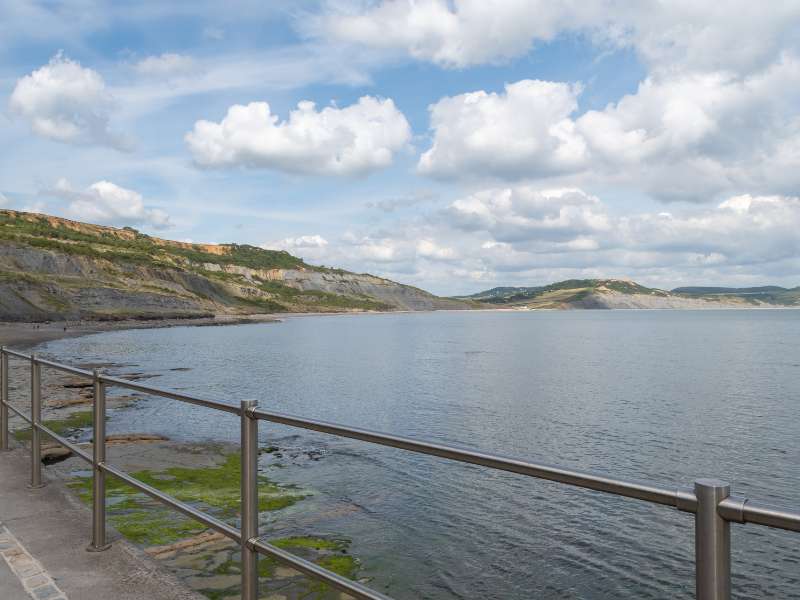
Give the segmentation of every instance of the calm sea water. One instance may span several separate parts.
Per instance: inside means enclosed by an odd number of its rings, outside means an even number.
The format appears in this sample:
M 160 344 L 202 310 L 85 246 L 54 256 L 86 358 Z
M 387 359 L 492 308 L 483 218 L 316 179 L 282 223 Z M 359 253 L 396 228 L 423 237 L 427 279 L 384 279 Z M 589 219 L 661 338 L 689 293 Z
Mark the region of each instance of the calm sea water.
M 49 343 L 42 350 L 63 360 L 109 360 L 127 365 L 116 372 L 143 371 L 161 374 L 152 383 L 234 402 L 252 397 L 271 409 L 492 451 L 565 466 L 672 485 L 689 485 L 697 477 L 715 476 L 730 480 L 735 494 L 800 508 L 800 310 L 740 311 L 630 311 L 437 313 L 289 318 L 283 323 L 207 328 L 182 328 L 113 332 Z M 267 473 L 281 482 L 294 483 L 314 494 L 269 525 L 276 536 L 302 532 L 349 537 L 374 587 L 400 598 L 691 598 L 693 594 L 693 517 L 672 509 L 294 429 L 262 424 L 262 442 L 280 447 L 282 456 L 269 458 Z M 735 524 L 733 528 L 733 575 L 736 598 L 800 598 L 800 535 Z M 160 432 L 176 439 L 238 439 L 238 422 L 232 417 L 166 400 L 148 399 L 111 419 L 110 430 Z

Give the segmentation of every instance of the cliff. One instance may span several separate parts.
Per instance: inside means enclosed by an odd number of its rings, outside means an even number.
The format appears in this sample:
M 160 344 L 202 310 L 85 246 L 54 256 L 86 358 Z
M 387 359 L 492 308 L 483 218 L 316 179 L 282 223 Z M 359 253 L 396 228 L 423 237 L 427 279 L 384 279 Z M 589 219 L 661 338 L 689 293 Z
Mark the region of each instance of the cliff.
M 378 277 L 310 265 L 286 252 L 266 250 L 254 246 L 231 244 L 193 244 L 150 237 L 130 228 L 117 229 L 43 215 L 6 210 L 0 211 L 0 321 L 82 320 L 188 318 L 224 314 L 245 314 L 283 312 L 328 312 L 449 309 L 470 307 L 468 302 L 441 298 L 419 289 Z
M 569 280 L 538 287 L 499 287 L 461 298 L 490 306 L 523 309 L 690 309 L 784 307 L 800 305 L 800 288 L 789 289 L 770 286 L 763 288 L 680 288 L 670 291 L 646 287 L 631 281 L 616 279 L 588 279 L 584 280 Z

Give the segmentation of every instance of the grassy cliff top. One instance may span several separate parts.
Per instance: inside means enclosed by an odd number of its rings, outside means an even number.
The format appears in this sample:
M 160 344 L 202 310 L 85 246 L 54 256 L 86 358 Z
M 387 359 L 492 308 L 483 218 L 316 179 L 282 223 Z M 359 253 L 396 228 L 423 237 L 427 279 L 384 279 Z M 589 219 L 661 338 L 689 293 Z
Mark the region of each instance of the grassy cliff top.
M 130 227 L 117 228 L 83 223 L 53 216 L 7 210 L 1 210 L 0 215 L 0 240 L 14 241 L 38 247 L 54 249 L 68 253 L 140 263 L 153 263 L 163 266 L 179 266 L 189 263 L 229 265 L 237 265 L 255 269 L 319 269 L 306 264 L 303 260 L 284 251 L 268 250 L 253 246 L 236 244 L 196 244 L 167 240 L 144 234 Z
M 509 304 L 526 301 L 556 293 L 571 292 L 575 294 L 586 294 L 594 292 L 615 292 L 627 294 L 668 295 L 664 291 L 643 286 L 632 281 L 619 279 L 573 279 L 535 287 L 498 287 L 465 297 L 472 300 L 494 304 Z
M 465 297 L 470 300 L 486 304 L 514 307 L 524 306 L 532 308 L 551 308 L 580 303 L 592 295 L 615 294 L 635 296 L 641 300 L 643 295 L 652 298 L 663 298 L 675 303 L 682 299 L 721 302 L 740 307 L 765 305 L 782 306 L 800 306 L 800 287 L 789 289 L 776 286 L 765 286 L 754 288 L 694 287 L 677 288 L 669 291 L 646 287 L 630 280 L 616 279 L 574 279 L 536 287 L 498 287 Z

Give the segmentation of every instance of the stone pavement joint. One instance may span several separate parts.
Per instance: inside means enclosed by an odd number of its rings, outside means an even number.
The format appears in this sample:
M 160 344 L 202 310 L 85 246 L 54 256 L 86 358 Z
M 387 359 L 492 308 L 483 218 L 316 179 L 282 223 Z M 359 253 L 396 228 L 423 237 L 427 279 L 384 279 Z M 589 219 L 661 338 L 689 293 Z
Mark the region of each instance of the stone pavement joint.
M 39 562 L 33 558 L 4 524 L 0 521 L 0 554 L 31 597 L 37 600 L 68 600 L 66 594 L 61 591 Z

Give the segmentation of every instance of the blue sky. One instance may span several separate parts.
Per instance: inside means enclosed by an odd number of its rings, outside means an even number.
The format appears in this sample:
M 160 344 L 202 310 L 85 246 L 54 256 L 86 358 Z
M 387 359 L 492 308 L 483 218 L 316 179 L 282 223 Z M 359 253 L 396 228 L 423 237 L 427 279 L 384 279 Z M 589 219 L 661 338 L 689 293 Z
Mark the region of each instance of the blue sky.
M 769 12 L 736 0 L 713 3 L 595 0 L 584 2 L 441 0 L 353 2 L 107 3 L 90 0 L 68 3 L 0 1 L 0 144 L 0 202 L 7 207 L 138 229 L 161 237 L 207 242 L 238 242 L 288 250 L 313 262 L 382 275 L 444 294 L 466 293 L 499 285 L 534 285 L 572 277 L 625 277 L 660 287 L 694 284 L 800 284 L 800 55 L 800 2 L 775 0 Z

